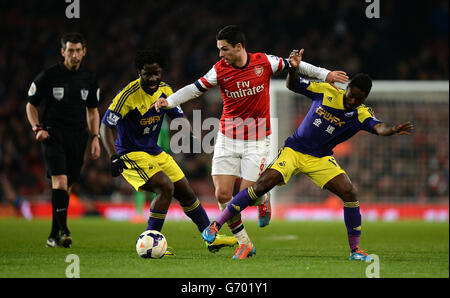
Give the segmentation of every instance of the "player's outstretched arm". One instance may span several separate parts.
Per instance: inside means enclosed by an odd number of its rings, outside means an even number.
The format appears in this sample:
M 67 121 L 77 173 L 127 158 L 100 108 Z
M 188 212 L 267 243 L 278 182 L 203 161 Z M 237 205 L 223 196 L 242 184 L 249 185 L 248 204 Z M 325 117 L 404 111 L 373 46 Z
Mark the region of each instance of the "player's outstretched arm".
M 302 56 L 304 52 L 304 48 L 300 50 L 293 50 L 290 55 L 289 58 L 290 67 L 287 80 L 287 88 L 295 92 L 296 85 L 298 80 L 298 75 L 299 71 L 303 73 L 308 76 L 312 76 L 321 79 L 320 77 L 324 74 L 324 81 L 327 82 L 336 89 L 339 90 L 339 88 L 335 84 L 336 82 L 341 83 L 346 83 L 349 78 L 346 73 L 346 72 L 338 70 L 333 71 L 329 71 L 325 69 L 317 67 L 303 61 L 302 60 Z
M 378 135 L 385 136 L 390 136 L 394 134 L 403 135 L 409 135 L 414 128 L 414 126 L 410 121 L 401 124 L 395 125 L 392 125 L 394 126 L 384 123 L 379 123 L 374 126 L 374 129 Z
M 194 83 L 182 88 L 170 95 L 167 99 L 161 98 L 158 99 L 155 104 L 155 108 L 158 113 L 162 107 L 168 109 L 173 108 L 192 99 L 199 97 L 199 96 L 204 93 L 200 91 Z

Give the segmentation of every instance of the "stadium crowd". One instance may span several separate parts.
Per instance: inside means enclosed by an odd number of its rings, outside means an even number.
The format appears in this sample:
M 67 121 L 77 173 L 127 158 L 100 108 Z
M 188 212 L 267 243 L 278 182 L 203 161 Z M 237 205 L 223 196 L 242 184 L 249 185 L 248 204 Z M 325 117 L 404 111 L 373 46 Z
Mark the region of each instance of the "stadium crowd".
M 305 47 L 305 61 L 331 69 L 343 69 L 351 76 L 358 72 L 367 72 L 376 80 L 448 80 L 448 1 L 426 1 L 417 6 L 410 1 L 383 1 L 380 19 L 368 19 L 365 14 L 366 4 L 361 1 L 323 1 L 311 0 L 297 1 L 279 0 L 275 4 L 270 0 L 233 2 L 185 1 L 139 1 L 139 10 L 125 1 L 112 0 L 107 5 L 101 1 L 81 2 L 81 19 L 67 19 L 64 13 L 66 2 L 54 6 L 52 2 L 30 1 L 5 1 L 0 4 L 0 29 L 2 40 L 0 49 L 0 176 L 9 181 L 18 194 L 31 200 L 39 200 L 39 196 L 49 190 L 49 181 L 46 177 L 40 149 L 26 119 L 25 108 L 27 91 L 33 79 L 40 70 L 58 62 L 60 57 L 59 38 L 64 31 L 80 31 L 88 39 L 88 52 L 83 63 L 98 74 L 101 91 L 100 114 L 104 113 L 114 95 L 137 76 L 133 64 L 136 50 L 146 48 L 159 48 L 168 61 L 163 80 L 176 90 L 205 74 L 218 59 L 215 37 L 217 30 L 228 24 L 238 24 L 246 31 L 248 52 L 260 51 L 286 57 L 293 48 Z M 374 110 L 385 120 L 394 119 L 399 109 L 406 110 L 416 121 L 417 132 L 409 139 L 404 138 L 381 143 L 376 137 L 363 135 L 348 146 L 359 144 L 359 153 L 337 156 L 339 160 L 365 192 L 362 197 L 374 200 L 408 200 L 412 202 L 448 201 L 449 162 L 448 157 L 448 102 L 445 108 L 433 104 L 426 109 L 405 105 L 374 106 Z M 109 158 L 103 150 L 101 159 L 94 161 L 87 159 L 81 183 L 75 189 L 81 196 L 94 200 L 120 200 L 129 198 L 132 190 L 122 179 L 112 179 L 109 170 Z M 211 154 L 202 153 L 195 155 L 175 155 L 197 194 L 206 199 L 215 197 L 210 172 Z M 203 96 L 182 106 L 187 116 L 192 121 L 192 110 L 201 109 L 203 118 L 221 116 L 221 105 L 209 97 Z M 292 201 L 319 200 L 323 198 L 313 186 L 306 183 L 293 183 L 287 192 L 292 194 Z M 0 187 L 0 197 L 6 197 Z M 413 160 L 417 163 L 413 165 L 406 160 Z M 285 79 L 285 73 L 276 78 Z

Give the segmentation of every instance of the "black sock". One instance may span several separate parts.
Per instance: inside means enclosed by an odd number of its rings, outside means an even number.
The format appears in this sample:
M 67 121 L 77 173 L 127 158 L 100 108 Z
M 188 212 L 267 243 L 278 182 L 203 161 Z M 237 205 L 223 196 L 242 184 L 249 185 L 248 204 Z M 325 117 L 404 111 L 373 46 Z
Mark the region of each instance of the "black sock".
M 69 206 L 69 202 L 70 196 L 68 192 L 66 195 L 66 207 L 68 211 Z
M 65 224 L 66 234 L 70 234 L 70 232 L 67 226 L 67 217 L 69 205 L 69 201 L 70 197 L 69 193 L 66 192 L 65 203 L 66 208 L 65 215 L 65 222 L 64 220 Z
M 52 199 L 52 219 L 51 232 L 49 236 L 49 238 L 55 238 L 55 239 L 59 237 L 59 224 L 56 219 L 56 215 L 54 205 Z
M 67 226 L 67 219 L 68 199 L 68 195 L 67 191 L 59 189 L 52 189 L 52 200 L 53 214 L 54 220 L 58 223 L 59 229 L 63 234 L 70 234 L 70 233 Z

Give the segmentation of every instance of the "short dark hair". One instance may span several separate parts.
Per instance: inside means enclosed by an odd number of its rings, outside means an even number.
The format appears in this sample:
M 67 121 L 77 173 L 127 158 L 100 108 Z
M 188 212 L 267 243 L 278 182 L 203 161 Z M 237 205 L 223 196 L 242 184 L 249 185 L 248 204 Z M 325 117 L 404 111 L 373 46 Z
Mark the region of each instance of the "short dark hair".
M 139 52 L 138 50 L 135 60 L 135 66 L 137 70 L 141 70 L 144 66 L 146 64 L 151 64 L 156 63 L 163 68 L 165 67 L 165 63 L 163 58 L 160 52 L 156 50 L 140 50 Z
M 244 48 L 245 48 L 245 36 L 238 26 L 234 25 L 228 25 L 220 30 L 217 34 L 216 36 L 216 40 L 224 40 L 226 41 L 234 47 L 237 43 L 241 43 Z
M 372 86 L 372 81 L 371 77 L 367 74 L 363 73 L 357 73 L 352 79 L 349 84 L 351 86 L 357 87 L 367 94 L 368 95 L 370 93 Z
M 63 34 L 60 40 L 61 46 L 61 47 L 65 49 L 66 48 L 66 44 L 67 42 L 76 43 L 81 43 L 83 48 L 86 47 L 86 40 L 82 34 L 77 32 L 70 32 Z

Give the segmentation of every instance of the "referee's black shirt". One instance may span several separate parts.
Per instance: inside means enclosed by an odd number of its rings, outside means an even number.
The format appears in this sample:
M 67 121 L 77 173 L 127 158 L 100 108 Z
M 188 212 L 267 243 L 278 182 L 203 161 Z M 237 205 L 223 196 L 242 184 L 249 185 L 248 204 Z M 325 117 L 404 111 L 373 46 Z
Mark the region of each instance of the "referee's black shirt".
M 82 66 L 76 71 L 70 71 L 61 62 L 41 72 L 34 80 L 30 87 L 27 100 L 35 106 L 39 106 L 43 101 L 45 105 L 44 111 L 40 118 L 40 124 L 44 127 L 53 127 L 72 131 L 83 130 L 87 128 L 86 113 L 86 107 L 91 108 L 96 108 L 100 99 L 100 92 L 97 79 L 95 74 Z

